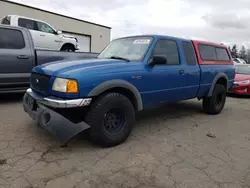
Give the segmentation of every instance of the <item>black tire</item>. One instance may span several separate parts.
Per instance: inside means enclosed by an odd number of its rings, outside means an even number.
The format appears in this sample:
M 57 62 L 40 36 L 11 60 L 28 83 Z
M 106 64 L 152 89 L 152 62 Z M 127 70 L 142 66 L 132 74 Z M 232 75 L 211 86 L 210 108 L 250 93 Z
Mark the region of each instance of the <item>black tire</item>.
M 61 49 L 61 51 L 64 51 L 75 52 L 75 49 L 73 45 L 64 45 Z
M 203 99 L 203 106 L 204 110 L 206 113 L 215 115 L 220 113 L 223 109 L 226 101 L 226 90 L 225 86 L 224 86 L 220 84 L 216 84 L 213 92 L 211 97 L 207 97 Z
M 85 122 L 89 124 L 91 127 L 89 131 L 89 135 L 92 141 L 99 145 L 103 147 L 111 147 L 119 144 L 125 141 L 128 137 L 132 130 L 135 120 L 135 115 L 134 108 L 129 99 L 123 95 L 116 93 L 108 93 L 101 96 L 94 101 L 87 113 L 85 117 Z M 115 114 L 114 117 L 110 115 Z

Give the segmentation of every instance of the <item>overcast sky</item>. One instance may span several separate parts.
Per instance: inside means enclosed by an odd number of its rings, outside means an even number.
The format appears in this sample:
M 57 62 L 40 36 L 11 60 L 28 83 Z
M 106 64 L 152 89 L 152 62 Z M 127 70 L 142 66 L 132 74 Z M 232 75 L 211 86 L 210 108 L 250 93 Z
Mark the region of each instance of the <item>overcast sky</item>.
M 235 43 L 239 45 L 243 44 L 250 49 L 250 0 L 170 0 L 69 0 L 11 0 L 13 1 L 37 7 L 62 14 L 105 25 L 112 27 L 111 38 L 115 38 L 123 36 L 138 34 L 161 34 L 188 38 L 201 39 L 228 44 Z

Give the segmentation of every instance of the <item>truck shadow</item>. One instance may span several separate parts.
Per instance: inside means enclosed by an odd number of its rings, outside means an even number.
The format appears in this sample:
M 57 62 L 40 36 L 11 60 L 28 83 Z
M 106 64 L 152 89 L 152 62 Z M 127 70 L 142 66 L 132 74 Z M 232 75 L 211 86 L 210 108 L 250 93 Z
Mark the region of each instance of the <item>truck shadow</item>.
M 166 121 L 170 120 L 174 118 L 182 118 L 188 116 L 194 116 L 197 114 L 204 114 L 202 106 L 202 103 L 194 100 L 187 100 L 189 101 L 184 101 L 171 104 L 166 104 L 156 108 L 152 108 L 138 113 L 136 114 L 136 118 L 135 129 L 132 131 L 135 131 L 135 136 L 138 129 L 142 129 L 147 127 L 149 125 L 147 124 L 152 124 L 156 123 L 160 121 Z M 91 143 L 88 138 L 87 133 L 88 132 L 82 132 L 82 133 L 73 138 L 69 143 L 69 147 L 77 148 L 83 146 L 89 148 L 96 148 L 96 149 L 100 148 L 100 147 Z M 183 128 L 185 128 L 186 124 L 183 124 Z
M 176 118 L 186 116 L 193 115 L 196 113 L 203 113 L 202 105 L 201 102 L 197 102 L 193 100 L 191 101 L 184 101 L 170 104 L 166 104 L 156 108 L 154 108 L 140 112 L 137 115 L 137 120 L 143 121 L 147 121 L 148 119 L 161 118 L 163 117 L 167 119 L 168 118 Z

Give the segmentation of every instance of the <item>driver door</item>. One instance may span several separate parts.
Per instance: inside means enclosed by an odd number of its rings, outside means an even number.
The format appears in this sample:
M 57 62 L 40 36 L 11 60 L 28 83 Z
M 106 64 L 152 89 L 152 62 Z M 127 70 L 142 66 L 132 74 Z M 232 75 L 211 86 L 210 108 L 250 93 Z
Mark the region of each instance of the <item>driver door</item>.
M 153 66 L 148 65 L 146 69 L 147 71 L 146 75 L 144 79 L 147 84 L 142 90 L 147 91 L 143 93 L 144 99 L 150 103 L 147 105 L 154 104 L 158 104 L 168 102 L 173 102 L 185 99 L 185 95 L 188 75 L 185 72 L 185 67 L 182 60 L 180 53 L 180 49 L 177 41 L 172 39 L 164 38 L 158 40 L 152 52 L 151 57 L 155 56 L 161 56 L 166 57 L 166 64 L 157 64 Z

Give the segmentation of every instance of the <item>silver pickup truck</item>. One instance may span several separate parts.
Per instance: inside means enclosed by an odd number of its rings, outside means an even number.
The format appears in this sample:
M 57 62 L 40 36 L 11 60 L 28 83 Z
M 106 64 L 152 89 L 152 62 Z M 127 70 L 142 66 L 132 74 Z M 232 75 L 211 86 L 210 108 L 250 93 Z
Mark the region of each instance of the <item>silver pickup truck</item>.
M 0 23 L 0 93 L 23 92 L 29 87 L 29 79 L 31 71 L 35 66 L 54 61 L 76 59 L 91 58 L 99 56 L 97 53 L 71 52 L 65 52 L 45 50 L 36 50 L 29 30 L 24 28 L 12 26 L 2 25 Z

